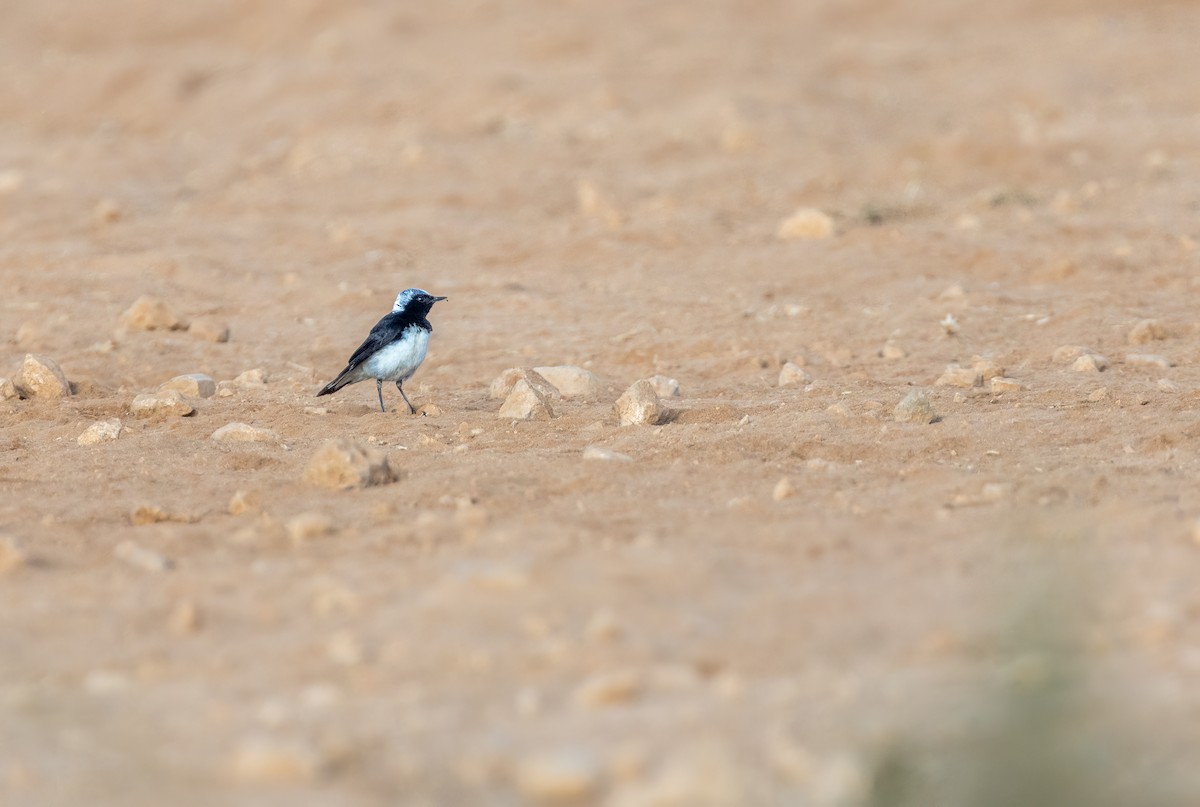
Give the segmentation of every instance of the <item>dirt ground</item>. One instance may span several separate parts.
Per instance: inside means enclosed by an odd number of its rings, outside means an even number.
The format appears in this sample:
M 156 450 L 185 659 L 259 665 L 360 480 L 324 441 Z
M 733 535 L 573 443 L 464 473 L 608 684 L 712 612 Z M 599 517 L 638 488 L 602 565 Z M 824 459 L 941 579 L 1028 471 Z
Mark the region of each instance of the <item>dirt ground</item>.
M 1200 266 L 1200 86 L 1195 79 L 1200 6 L 1190 2 L 895 0 L 590 3 L 568 0 L 410 4 L 307 0 L 274 3 L 8 0 L 0 37 L 0 375 L 13 376 L 27 352 L 56 359 L 76 389 L 66 400 L 0 400 L 0 530 L 9 558 L 0 579 L 0 804 L 28 805 L 863 804 L 891 750 L 910 747 L 924 770 L 985 731 L 986 692 L 1036 686 L 1048 657 L 1004 626 L 1030 601 L 1039 625 L 1060 626 L 1087 700 L 1065 728 L 1123 757 L 1103 770 L 1166 787 L 1180 804 L 1197 800 L 1200 519 L 1200 320 L 1194 310 Z M 441 294 L 429 358 L 407 388 L 425 416 L 378 411 L 370 383 L 313 398 L 406 286 Z M 502 420 L 487 385 L 507 367 L 580 364 L 604 380 L 604 395 L 562 401 L 553 421 Z M 386 451 L 399 481 L 340 492 L 305 484 L 304 469 L 325 440 L 345 437 Z M 226 381 L 255 368 L 268 382 L 193 401 L 191 417 L 135 418 L 131 400 L 184 372 Z M 612 404 L 629 384 L 660 373 L 681 383 L 670 423 L 621 427 Z M 162 299 L 182 317 L 229 324 L 224 344 L 185 330 L 129 331 L 120 317 L 142 294 Z M 828 238 L 780 238 L 780 225 L 802 207 L 831 217 Z M 928 390 L 937 422 L 896 422 L 892 410 L 912 388 Z M 280 443 L 225 443 L 209 436 L 231 421 L 274 430 Z M 949 365 L 976 367 L 1013 381 L 936 385 Z M 76 440 L 96 420 L 123 422 L 120 439 L 87 447 Z M 1076 622 L 1059 599 L 1035 599 L 1035 577 L 1085 603 Z M 1054 353 L 1074 345 L 1101 356 L 1089 371 Z M 812 383 L 778 384 L 787 361 L 803 366 Z M 583 459 L 589 445 L 625 453 L 632 461 Z M 157 508 L 175 520 L 138 524 L 137 507 Z

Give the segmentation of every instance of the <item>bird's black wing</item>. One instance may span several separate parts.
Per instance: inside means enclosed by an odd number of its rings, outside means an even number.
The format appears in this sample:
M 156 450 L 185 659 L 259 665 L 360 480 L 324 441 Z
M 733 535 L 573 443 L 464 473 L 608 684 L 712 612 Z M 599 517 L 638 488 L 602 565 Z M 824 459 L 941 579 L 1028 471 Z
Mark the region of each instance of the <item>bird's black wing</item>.
M 394 312 L 386 315 L 374 326 L 364 341 L 350 357 L 347 364 L 347 370 L 354 368 L 366 360 L 376 352 L 400 337 L 407 324 L 403 312 Z

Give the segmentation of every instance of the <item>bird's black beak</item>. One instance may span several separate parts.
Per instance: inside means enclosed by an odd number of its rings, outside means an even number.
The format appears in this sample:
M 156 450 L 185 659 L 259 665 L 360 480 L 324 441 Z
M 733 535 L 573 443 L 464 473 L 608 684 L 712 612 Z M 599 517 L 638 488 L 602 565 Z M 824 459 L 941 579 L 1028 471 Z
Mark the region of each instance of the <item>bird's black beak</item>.
M 443 296 L 436 296 L 432 298 L 434 303 L 435 302 L 442 301 L 449 299 L 447 297 Z

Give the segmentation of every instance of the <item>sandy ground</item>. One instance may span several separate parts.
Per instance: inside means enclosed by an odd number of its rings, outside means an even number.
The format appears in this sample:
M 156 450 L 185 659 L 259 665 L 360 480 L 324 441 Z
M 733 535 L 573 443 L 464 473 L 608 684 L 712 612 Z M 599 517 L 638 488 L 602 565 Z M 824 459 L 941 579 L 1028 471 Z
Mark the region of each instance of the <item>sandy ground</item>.
M 1037 682 L 1038 663 L 1002 627 L 1044 569 L 1087 604 L 1066 641 L 1094 698 L 1081 725 L 1115 724 L 1125 771 L 1196 801 L 1198 610 L 1200 327 L 1194 304 L 1200 260 L 1200 86 L 1196 81 L 1196 3 L 966 0 L 402 4 L 301 0 L 274 3 L 8 0 L 0 37 L 0 375 L 13 375 L 27 352 L 55 358 L 76 388 L 69 399 L 0 401 L 0 532 L 20 560 L 0 576 L 0 803 L 16 805 L 317 805 L 590 803 L 612 805 L 861 804 L 889 748 L 912 746 L 936 761 L 976 729 L 974 704 L 997 681 Z M 427 416 L 378 411 L 369 383 L 313 398 L 405 286 L 441 293 L 429 359 L 408 388 Z M 554 421 L 502 421 L 487 386 L 506 367 L 581 364 L 605 381 L 603 396 L 562 401 Z M 304 484 L 305 466 L 324 441 L 344 436 L 386 451 L 399 482 L 338 492 Z M 258 367 L 268 383 L 190 402 L 194 416 L 137 419 L 130 402 L 182 372 L 228 380 Z M 121 314 L 142 294 L 162 298 L 185 320 L 208 316 L 230 326 L 229 342 L 121 328 Z M 680 381 L 672 422 L 620 427 L 612 403 L 629 384 L 658 373 Z M 1004 389 L 935 385 L 949 364 L 972 367 L 980 356 L 1014 380 Z M 832 217 L 829 238 L 780 239 L 779 226 L 800 207 Z M 896 423 L 892 409 L 913 388 L 928 389 L 937 423 Z M 210 434 L 231 421 L 274 430 L 281 443 L 217 443 Z M 96 420 L 122 420 L 119 440 L 83 447 L 75 439 Z M 1064 345 L 1106 356 L 1102 373 L 1053 360 Z M 173 565 L 157 573 L 129 560 L 129 543 Z M 299 514 L 333 526 L 327 535 L 293 537 Z M 778 385 L 786 361 L 805 366 L 812 384 Z M 588 445 L 628 454 L 632 462 L 582 459 Z M 1067 624 L 1052 600 L 1037 601 L 1038 622 Z M 141 505 L 181 520 L 135 525 Z

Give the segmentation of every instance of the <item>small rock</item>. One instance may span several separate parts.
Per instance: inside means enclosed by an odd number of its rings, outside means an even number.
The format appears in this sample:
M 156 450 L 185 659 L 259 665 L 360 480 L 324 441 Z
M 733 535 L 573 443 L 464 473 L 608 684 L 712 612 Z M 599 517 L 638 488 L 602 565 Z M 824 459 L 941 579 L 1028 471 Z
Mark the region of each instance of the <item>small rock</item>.
M 528 380 L 522 378 L 516 382 L 506 398 L 499 411 L 497 416 L 502 419 L 519 420 L 548 420 L 556 416 L 551 404 L 551 398 L 541 390 L 532 385 Z
M 784 364 L 781 369 L 779 374 L 778 381 L 778 386 L 801 385 L 806 385 L 812 383 L 813 377 L 803 368 L 789 361 Z
M 977 356 L 973 358 L 972 369 L 976 372 L 980 379 L 979 384 L 987 382 L 993 378 L 1005 375 L 1005 369 L 993 360 Z
M 113 553 L 115 558 L 131 566 L 150 572 L 163 572 L 169 570 L 173 564 L 169 559 L 158 553 L 140 546 L 131 541 L 123 541 L 115 547 Z
M 905 350 L 893 341 L 888 340 L 879 351 L 879 356 L 887 360 L 895 360 L 903 358 L 907 355 Z
M 27 556 L 10 536 L 0 536 L 0 574 L 9 573 L 27 564 Z
M 489 386 L 489 396 L 494 399 L 502 399 L 507 397 L 518 380 L 521 380 L 525 371 L 521 368 L 509 368 L 503 372 L 493 380 Z
M 537 367 L 533 370 L 551 384 L 564 397 L 597 398 L 604 390 L 603 384 L 595 374 L 581 367 L 570 365 Z
M 781 222 L 777 230 L 777 237 L 782 240 L 812 240 L 829 238 L 834 232 L 834 220 L 827 214 L 815 208 L 801 208 Z
M 280 436 L 272 430 L 252 426 L 239 422 L 232 422 L 218 429 L 211 434 L 210 439 L 225 442 L 262 442 L 277 443 L 281 442 Z
M 123 425 L 119 419 L 111 419 L 104 421 L 99 421 L 92 424 L 77 438 L 78 445 L 85 446 L 95 445 L 104 442 L 113 441 L 118 439 L 123 430 Z
M 390 483 L 396 479 L 389 465 L 387 456 L 383 452 L 345 438 L 325 442 L 312 458 L 306 470 L 304 478 L 306 482 L 319 486 L 337 489 L 359 488 Z
M 517 787 L 524 796 L 537 802 L 552 803 L 561 803 L 585 800 L 594 795 L 599 786 L 601 770 L 597 760 L 590 754 L 577 750 L 559 748 L 551 752 L 543 752 L 525 758 L 518 763 L 515 776 Z
M 14 384 L 11 379 L 4 377 L 0 377 L 0 401 L 5 401 L 14 399 L 20 397 Z
M 1108 367 L 1108 361 L 1106 357 L 1096 354 L 1084 353 L 1074 360 L 1072 366 L 1072 370 L 1076 372 L 1099 373 Z
M 222 398 L 234 397 L 237 393 L 237 385 L 232 381 L 228 380 L 224 380 L 217 383 L 217 397 Z
M 142 296 L 135 301 L 132 306 L 121 315 L 120 321 L 123 327 L 129 330 L 147 331 L 158 330 L 179 330 L 186 327 L 186 322 L 162 300 L 149 296 Z
M 1168 369 L 1171 365 L 1168 359 L 1164 356 L 1156 354 L 1127 354 L 1125 357 L 1125 364 L 1133 366 L 1152 367 L 1160 369 Z
M 1176 393 L 1180 391 L 1180 386 L 1170 379 L 1162 378 L 1157 381 L 1156 386 L 1160 391 L 1168 393 Z
M 973 368 L 964 368 L 957 365 L 950 365 L 936 381 L 934 386 L 952 386 L 966 388 L 981 386 L 983 382 L 982 376 Z
M 193 373 L 177 376 L 159 386 L 159 391 L 168 390 L 175 390 L 186 396 L 197 398 L 209 398 L 216 394 L 216 383 L 210 376 L 200 373 Z
M 1081 356 L 1092 353 L 1093 352 L 1084 346 L 1070 345 L 1066 345 L 1056 348 L 1052 355 L 1052 361 L 1057 364 L 1072 364 Z
M 642 686 L 641 678 L 634 670 L 619 670 L 593 675 L 581 683 L 574 692 L 574 699 L 577 705 L 590 708 L 606 707 L 631 702 L 639 693 Z
M 652 385 L 645 379 L 633 384 L 615 403 L 615 410 L 622 426 L 631 425 L 654 425 L 664 422 L 667 416 L 667 410 L 662 405 Z
M 583 459 L 588 460 L 598 460 L 628 462 L 632 462 L 632 457 L 628 455 L 598 446 L 586 446 L 583 452 Z
M 1165 339 L 1168 335 L 1167 330 L 1160 321 L 1153 319 L 1143 319 L 1136 323 L 1129 332 L 1127 339 L 1130 345 L 1137 345 L 1146 344 L 1153 341 Z
M 165 390 L 159 392 L 142 394 L 135 397 L 130 406 L 130 411 L 135 417 L 142 418 L 173 416 L 185 417 L 192 414 L 196 409 L 186 402 L 177 390 Z
M 789 478 L 783 476 L 776 484 L 773 489 L 772 494 L 773 500 L 779 502 L 795 496 L 797 491 Z
M 214 317 L 206 315 L 195 318 L 188 327 L 188 333 L 196 337 L 210 342 L 219 343 L 228 342 L 230 335 L 229 325 Z
M 1106 399 L 1109 395 L 1109 390 L 1105 387 L 1100 387 L 1090 393 L 1086 398 L 1091 402 L 1098 402 Z
M 929 396 L 923 389 L 913 389 L 898 403 L 894 410 L 895 420 L 899 422 L 912 422 L 926 424 L 934 422 L 938 419 Z
M 960 325 L 953 315 L 948 313 L 943 320 L 939 323 L 942 328 L 944 333 L 948 336 L 954 336 L 958 334 L 960 330 Z
M 299 545 L 315 539 L 327 536 L 333 532 L 334 522 L 328 515 L 312 512 L 306 512 L 291 518 L 285 525 L 285 531 L 294 545 Z
M 1023 389 L 1022 384 L 1015 379 L 1003 376 L 997 376 L 990 379 L 990 388 L 993 393 L 1016 392 Z
M 236 516 L 261 509 L 261 495 L 256 491 L 237 490 L 232 497 L 227 508 L 229 513 Z
M 53 359 L 32 354 L 27 354 L 19 370 L 12 380 L 15 390 L 23 398 L 56 399 L 71 396 L 71 387 L 61 368 Z
M 681 397 L 681 387 L 678 380 L 659 374 L 647 379 L 657 395 L 661 398 Z
M 203 614 L 201 610 L 193 601 L 182 601 L 172 611 L 168 619 L 168 626 L 171 631 L 179 635 L 185 635 L 197 632 L 203 625 Z
M 268 378 L 265 372 L 260 368 L 254 368 L 241 373 L 232 381 L 236 386 L 245 389 L 262 389 L 266 387 Z
M 302 744 L 261 738 L 243 742 L 236 751 L 230 765 L 230 770 L 234 778 L 245 783 L 270 784 L 281 784 L 312 781 L 318 775 L 320 767 L 320 757 L 312 749 Z

